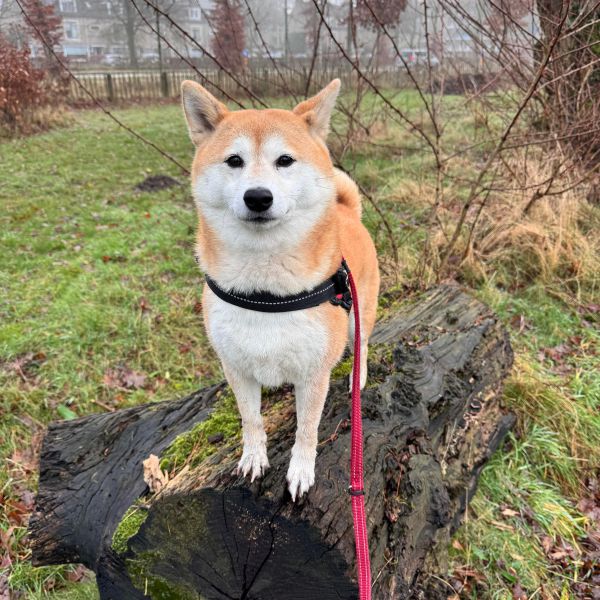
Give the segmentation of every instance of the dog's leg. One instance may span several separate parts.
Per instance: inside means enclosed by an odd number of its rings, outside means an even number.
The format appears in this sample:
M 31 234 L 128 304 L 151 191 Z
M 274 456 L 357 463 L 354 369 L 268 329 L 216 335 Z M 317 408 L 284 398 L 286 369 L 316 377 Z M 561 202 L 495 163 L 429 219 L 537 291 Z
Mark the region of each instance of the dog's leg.
M 290 463 L 287 475 L 288 487 L 293 500 L 302 496 L 313 485 L 315 476 L 314 472 L 318 434 L 318 428 L 329 386 L 330 371 L 317 372 L 309 379 L 295 384 L 297 423 L 296 439 L 292 450 Z
M 365 313 L 364 309 L 360 308 L 359 312 L 361 320 L 360 351 L 360 387 L 361 391 L 365 387 L 367 379 L 367 369 L 368 341 L 371 327 L 369 328 L 365 327 L 366 323 L 364 321 Z M 350 342 L 352 352 L 354 352 L 354 340 L 355 334 L 354 315 L 353 308 L 352 310 L 349 322 L 349 344 Z M 352 390 L 353 372 L 350 373 L 349 388 L 351 392 Z
M 261 385 L 253 378 L 245 376 L 233 370 L 224 366 L 225 375 L 234 393 L 242 420 L 243 446 L 243 452 L 236 471 L 246 476 L 250 473 L 252 482 L 256 477 L 260 477 L 269 466 L 266 449 L 266 436 L 260 411 L 261 405 Z

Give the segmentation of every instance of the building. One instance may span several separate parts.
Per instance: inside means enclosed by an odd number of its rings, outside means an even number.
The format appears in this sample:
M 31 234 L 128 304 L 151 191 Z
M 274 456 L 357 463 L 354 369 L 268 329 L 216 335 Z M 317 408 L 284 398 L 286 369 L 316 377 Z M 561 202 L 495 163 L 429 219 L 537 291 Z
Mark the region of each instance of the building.
M 63 33 L 59 49 L 74 65 L 116 67 L 156 67 L 160 61 L 164 66 L 182 66 L 181 55 L 188 60 L 201 61 L 210 50 L 214 36 L 209 17 L 216 0 L 150 0 L 166 14 L 160 15 L 143 0 L 41 0 L 53 4 L 63 23 Z M 350 12 L 356 9 L 356 0 L 328 0 L 325 10 L 328 27 L 319 27 L 320 16 L 311 0 L 242 0 L 241 5 L 246 21 L 246 46 L 244 53 L 252 64 L 263 64 L 271 59 L 311 61 L 314 47 L 318 47 L 320 68 L 339 57 L 341 47 L 350 56 L 358 55 L 365 65 L 375 55 L 378 65 L 398 66 L 400 59 L 387 36 L 377 36 L 373 27 L 357 25 L 353 30 L 349 25 Z M 399 23 L 388 29 L 402 57 L 409 62 L 438 64 L 442 57 L 452 57 L 466 60 L 481 53 L 461 23 L 452 19 L 439 3 L 432 3 L 427 12 L 429 46 L 426 41 L 423 6 L 420 0 L 408 0 L 406 9 L 401 13 Z M 38 41 L 24 39 L 21 13 L 15 0 L 0 0 L 0 31 L 22 43 L 30 44 L 34 58 L 44 54 Z M 477 0 L 466 0 L 461 5 L 473 15 L 482 10 Z M 157 29 L 168 41 L 159 43 Z
M 152 0 L 168 17 L 159 15 L 142 0 L 49 0 L 63 21 L 63 33 L 59 50 L 73 63 L 110 66 L 131 65 L 151 66 L 159 61 L 159 47 L 157 29 L 167 36 L 176 51 L 191 59 L 200 58 L 203 54 L 200 47 L 209 48 L 211 35 L 207 14 L 212 6 L 211 0 Z M 23 21 L 20 9 L 14 0 L 0 0 L 0 31 L 22 43 L 27 42 L 30 46 L 34 57 L 42 55 L 42 45 L 34 40 L 25 40 L 17 25 Z M 160 56 L 167 62 L 177 53 L 161 42 Z M 172 33 L 173 28 L 170 18 L 189 34 L 193 40 Z

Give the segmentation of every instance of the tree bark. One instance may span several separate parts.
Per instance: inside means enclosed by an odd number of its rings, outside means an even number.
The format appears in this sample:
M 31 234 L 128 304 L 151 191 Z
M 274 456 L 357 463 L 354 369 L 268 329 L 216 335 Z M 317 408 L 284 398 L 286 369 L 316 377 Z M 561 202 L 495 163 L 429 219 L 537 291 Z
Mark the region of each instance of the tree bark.
M 138 61 L 136 43 L 136 14 L 130 0 L 123 0 L 124 15 L 126 35 L 128 48 L 130 67 L 134 69 L 138 69 Z
M 186 398 L 51 425 L 43 445 L 39 493 L 30 528 L 34 564 L 82 562 L 96 571 L 102 599 L 159 598 L 255 599 L 358 598 L 354 575 L 354 547 L 350 501 L 347 493 L 350 433 L 347 379 L 334 379 L 321 423 L 315 485 L 300 502 L 292 503 L 284 483 L 295 429 L 293 398 L 288 388 L 266 395 L 263 408 L 267 421 L 270 468 L 262 479 L 251 483 L 233 473 L 240 453 L 239 441 L 225 442 L 196 468 L 183 470 L 158 494 L 149 499 L 147 517 L 120 555 L 110 547 L 113 534 L 125 511 L 145 492 L 141 463 L 151 453 L 160 454 L 176 436 L 209 415 L 212 404 L 224 385 L 208 388 Z M 501 384 L 513 361 L 507 333 L 486 307 L 454 286 L 441 286 L 378 325 L 371 339 L 368 388 L 363 393 L 363 415 L 366 503 L 375 599 L 446 598 L 447 593 L 432 575 L 444 574 L 449 536 L 459 525 L 483 466 L 515 422 L 500 406 Z

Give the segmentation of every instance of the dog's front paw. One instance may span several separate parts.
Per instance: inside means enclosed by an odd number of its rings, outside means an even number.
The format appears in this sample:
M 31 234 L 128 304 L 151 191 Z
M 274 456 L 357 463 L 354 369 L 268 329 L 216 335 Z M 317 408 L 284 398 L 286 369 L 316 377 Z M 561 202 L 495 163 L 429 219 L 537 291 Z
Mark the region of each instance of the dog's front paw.
M 314 453 L 312 459 L 309 454 L 298 450 L 294 448 L 287 475 L 288 488 L 293 500 L 294 501 L 308 491 L 310 487 L 314 484 L 315 476 L 314 470 L 315 466 Z
M 264 445 L 249 447 L 244 446 L 242 456 L 237 467 L 237 475 L 241 474 L 245 477 L 250 473 L 252 483 L 257 477 L 261 477 L 265 471 L 269 468 L 269 463 L 266 450 L 266 446 Z

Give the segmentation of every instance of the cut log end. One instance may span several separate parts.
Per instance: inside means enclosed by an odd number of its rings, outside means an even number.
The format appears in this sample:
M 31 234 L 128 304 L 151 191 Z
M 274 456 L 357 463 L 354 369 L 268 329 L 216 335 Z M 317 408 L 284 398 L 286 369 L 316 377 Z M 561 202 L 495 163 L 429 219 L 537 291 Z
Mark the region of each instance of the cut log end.
M 138 588 L 151 590 L 156 587 L 155 597 L 166 586 L 179 586 L 183 598 L 202 597 L 224 600 L 232 598 L 260 598 L 264 600 L 288 598 L 314 598 L 315 590 L 319 590 L 319 599 L 333 599 L 357 597 L 356 587 L 347 574 L 347 566 L 341 555 L 322 541 L 320 530 L 307 523 L 300 524 L 281 515 L 281 506 L 256 496 L 246 489 L 234 488 L 225 490 L 203 489 L 189 494 L 166 496 L 157 501 L 140 531 L 131 541 L 125 558 L 126 568 Z
M 349 454 L 347 381 L 333 381 L 321 425 L 314 488 L 299 502 L 293 504 L 287 492 L 285 477 L 295 430 L 292 398 L 270 393 L 266 408 L 270 468 L 262 479 L 252 484 L 232 473 L 239 453 L 239 442 L 225 443 L 195 468 L 180 472 L 160 494 L 148 499 L 148 517 L 119 554 L 111 546 L 112 536 L 123 514 L 144 492 L 141 463 L 151 453 L 160 454 L 183 432 L 207 417 L 221 388 L 217 386 L 182 400 L 95 416 L 51 427 L 44 444 L 37 511 L 30 526 L 35 561 L 39 564 L 70 561 L 83 563 L 96 571 L 102 598 L 162 598 L 168 589 L 172 598 L 313 598 L 317 589 L 320 598 L 356 598 L 352 520 L 347 490 Z M 504 413 L 499 401 L 501 383 L 513 360 L 507 333 L 485 306 L 451 285 L 435 289 L 377 327 L 371 341 L 369 384 L 363 395 L 363 419 L 366 504 L 375 597 L 383 599 L 421 597 L 431 600 L 447 597 L 431 576 L 443 571 L 448 539 L 459 523 L 484 465 L 514 423 L 514 416 Z

